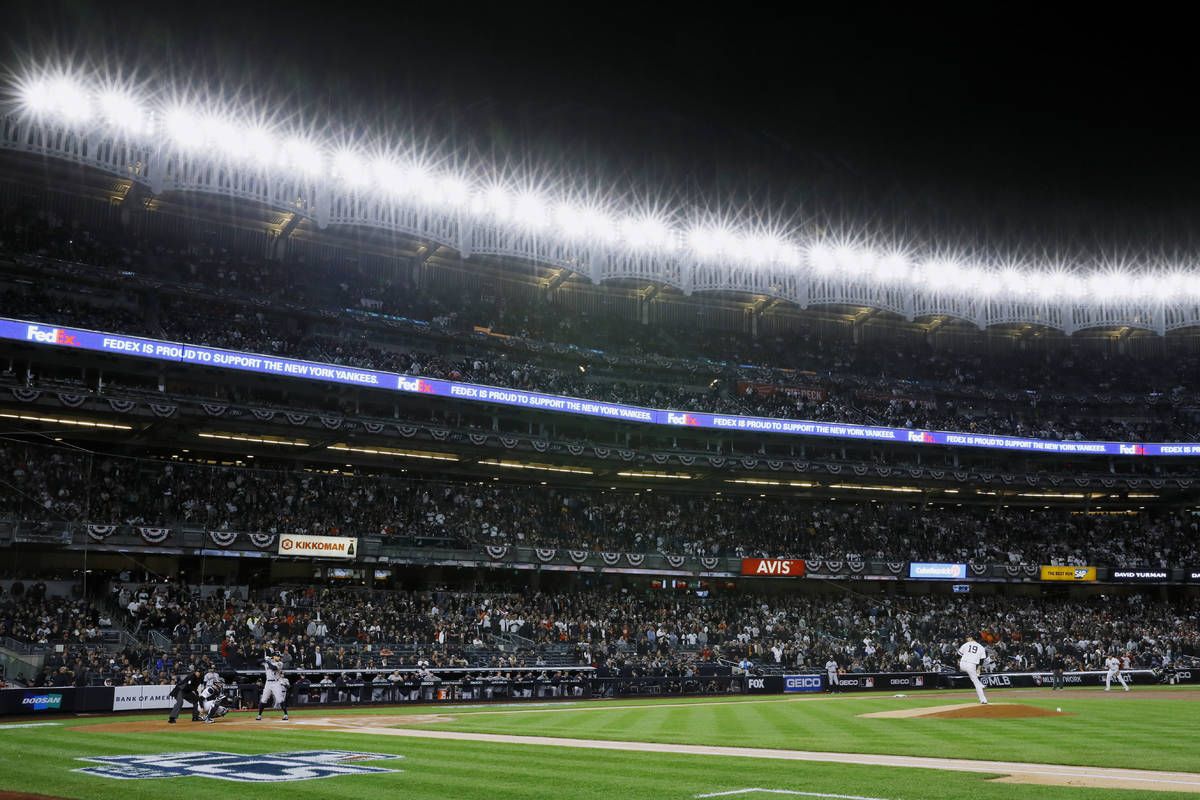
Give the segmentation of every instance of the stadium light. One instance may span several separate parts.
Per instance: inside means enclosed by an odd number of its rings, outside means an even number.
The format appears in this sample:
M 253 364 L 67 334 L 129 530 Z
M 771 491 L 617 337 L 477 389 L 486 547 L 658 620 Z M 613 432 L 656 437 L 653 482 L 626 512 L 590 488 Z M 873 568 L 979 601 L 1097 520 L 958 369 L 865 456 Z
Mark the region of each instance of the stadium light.
M 343 150 L 335 154 L 333 160 L 333 175 L 352 188 L 359 189 L 363 188 L 371 182 L 371 174 L 362 158 L 352 152 Z
M 852 236 L 805 240 L 724 223 L 668 224 L 664 218 L 648 216 L 610 216 L 584 200 L 561 201 L 498 185 L 475 192 L 467 180 L 422 165 L 365 158 L 312 139 L 284 137 L 264 128 L 210 113 L 203 107 L 156 105 L 141 99 L 135 91 L 111 82 L 92 83 L 54 68 L 16 83 L 18 113 L 70 125 L 95 124 L 98 132 L 118 136 L 150 136 L 158 132 L 172 148 L 195 155 L 206 155 L 266 170 L 283 170 L 312 179 L 325 173 L 336 187 L 373 190 L 413 203 L 449 210 L 463 209 L 499 224 L 546 231 L 574 242 L 594 242 L 655 255 L 668 254 L 685 263 L 722 261 L 752 266 L 778 265 L 806 271 L 817 279 L 838 282 L 869 280 L 882 285 L 979 297 L 1095 305 L 1175 304 L 1200 300 L 1200 278 L 1188 264 L 1164 266 L 1151 272 L 1139 264 L 1119 263 L 1108 269 L 1079 270 L 1070 265 L 972 264 L 935 257 L 924 260 L 884 248 L 872 249 L 864 238 Z
M 281 166 L 296 172 L 306 177 L 314 177 L 321 172 L 323 165 L 323 157 L 321 151 L 312 142 L 296 137 L 285 141 L 280 154 Z
M 102 119 L 110 125 L 126 133 L 141 134 L 147 134 L 151 132 L 151 123 L 140 103 L 131 95 L 125 92 L 117 90 L 109 90 L 99 94 L 98 103 Z
M 544 202 L 537 196 L 529 193 L 525 193 L 515 198 L 512 207 L 512 214 L 515 222 L 526 229 L 540 230 L 548 226 L 550 222 L 550 215 Z
M 206 144 L 205 127 L 199 116 L 189 110 L 182 108 L 176 108 L 167 113 L 164 120 L 166 133 L 180 148 L 190 151 L 198 151 Z
M 71 79 L 64 77 L 38 80 L 21 89 L 20 94 L 21 101 L 27 110 L 39 116 L 56 116 L 70 122 L 84 122 L 92 116 L 92 104 L 86 91 Z

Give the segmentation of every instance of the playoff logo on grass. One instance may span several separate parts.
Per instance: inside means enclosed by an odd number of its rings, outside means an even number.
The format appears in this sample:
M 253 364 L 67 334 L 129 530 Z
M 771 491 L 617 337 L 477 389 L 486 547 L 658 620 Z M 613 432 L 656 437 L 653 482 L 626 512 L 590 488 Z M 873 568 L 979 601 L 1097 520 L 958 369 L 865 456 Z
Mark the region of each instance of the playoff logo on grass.
M 248 755 L 213 751 L 113 756 L 76 759 L 81 761 L 98 762 L 104 766 L 79 768 L 74 771 L 102 777 L 126 780 L 195 776 L 250 783 L 289 782 L 352 775 L 404 771 L 363 765 L 354 762 L 404 758 L 400 755 L 336 750 L 318 750 Z

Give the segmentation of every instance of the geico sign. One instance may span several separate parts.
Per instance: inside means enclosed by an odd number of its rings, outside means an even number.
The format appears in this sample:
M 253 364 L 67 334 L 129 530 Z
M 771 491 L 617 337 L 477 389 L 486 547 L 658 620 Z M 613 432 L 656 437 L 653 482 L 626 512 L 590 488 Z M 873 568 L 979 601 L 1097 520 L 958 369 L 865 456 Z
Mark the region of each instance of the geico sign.
M 822 681 L 820 676 L 812 675 L 807 675 L 803 676 L 785 676 L 784 685 L 785 692 L 811 692 L 820 691 L 822 687 Z
M 745 558 L 742 561 L 742 575 L 749 575 L 791 577 L 803 577 L 805 570 L 805 561 L 798 559 L 767 559 Z

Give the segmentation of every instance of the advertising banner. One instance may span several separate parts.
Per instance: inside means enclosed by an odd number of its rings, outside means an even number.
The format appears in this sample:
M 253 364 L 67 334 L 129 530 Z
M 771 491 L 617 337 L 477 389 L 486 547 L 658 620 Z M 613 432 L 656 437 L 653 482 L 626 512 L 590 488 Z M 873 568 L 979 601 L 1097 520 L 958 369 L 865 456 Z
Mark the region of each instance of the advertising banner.
M 805 573 L 805 561 L 797 559 L 771 559 L 743 558 L 742 563 L 742 575 L 777 577 L 803 577 Z
M 798 397 L 813 402 L 821 402 L 825 400 L 828 394 L 824 389 L 805 387 L 756 383 L 745 381 L 739 381 L 737 385 L 739 395 L 757 394 L 761 396 L 770 396 L 777 393 L 793 397 Z
M 942 688 L 939 682 L 941 675 L 937 673 L 839 673 L 839 691 L 862 691 L 903 689 L 918 690 Z
M 915 579 L 966 579 L 967 564 L 924 563 L 920 562 L 909 562 L 909 577 Z
M 357 557 L 358 537 L 334 537 L 292 534 L 284 534 L 279 537 L 278 550 L 279 555 L 345 559 L 353 559 Z
M 1200 582 L 1200 569 L 1194 568 L 1189 568 L 1185 570 L 1185 572 L 1189 581 L 1196 582 Z
M 225 369 L 440 397 L 451 398 L 655 424 L 807 436 L 1065 454 L 1101 454 L 1123 456 L 1171 456 L 1200 455 L 1200 443 L 1137 443 L 1049 440 L 959 432 L 935 431 L 786 419 L 663 410 L 357 368 L 64 327 L 0 318 L 0 339 L 54 347 L 162 360 Z M 813 392 L 800 387 L 775 387 L 794 392 Z
M 1048 566 L 1043 564 L 1040 568 L 1040 579 L 1044 581 L 1068 581 L 1093 582 L 1097 580 L 1095 567 Z
M 746 692 L 752 694 L 779 694 L 784 692 L 784 680 L 783 676 L 775 675 L 773 676 L 750 677 L 746 678 Z
M 170 685 L 115 686 L 112 707 L 112 711 L 156 710 L 161 709 L 171 709 L 174 705 L 174 699 L 169 695 L 174 686 Z M 182 708 L 190 709 L 192 704 L 185 701 Z
M 808 674 L 806 675 L 785 675 L 783 689 L 784 693 L 814 693 L 821 692 L 823 688 L 823 677 L 818 674 Z
M 1170 570 L 1160 569 L 1138 568 L 1140 569 L 1112 569 L 1109 574 L 1110 580 L 1126 582 L 1157 582 L 1169 580 Z

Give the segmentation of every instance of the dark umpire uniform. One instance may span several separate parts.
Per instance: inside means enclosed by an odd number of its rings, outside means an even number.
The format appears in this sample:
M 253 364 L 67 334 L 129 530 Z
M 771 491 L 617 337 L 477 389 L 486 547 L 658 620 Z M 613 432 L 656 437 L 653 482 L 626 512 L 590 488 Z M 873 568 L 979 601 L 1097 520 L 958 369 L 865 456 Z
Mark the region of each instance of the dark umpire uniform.
M 177 682 L 177 683 L 168 695 L 176 699 L 168 720 L 169 723 L 175 723 L 185 701 L 192 703 L 192 721 L 200 721 L 198 703 L 199 703 L 198 690 L 203 681 L 201 670 L 196 668 Z
M 1064 689 L 1063 681 L 1063 677 L 1065 666 L 1065 660 L 1063 655 L 1060 650 L 1052 657 L 1052 670 L 1053 674 L 1052 685 L 1052 690 Z

